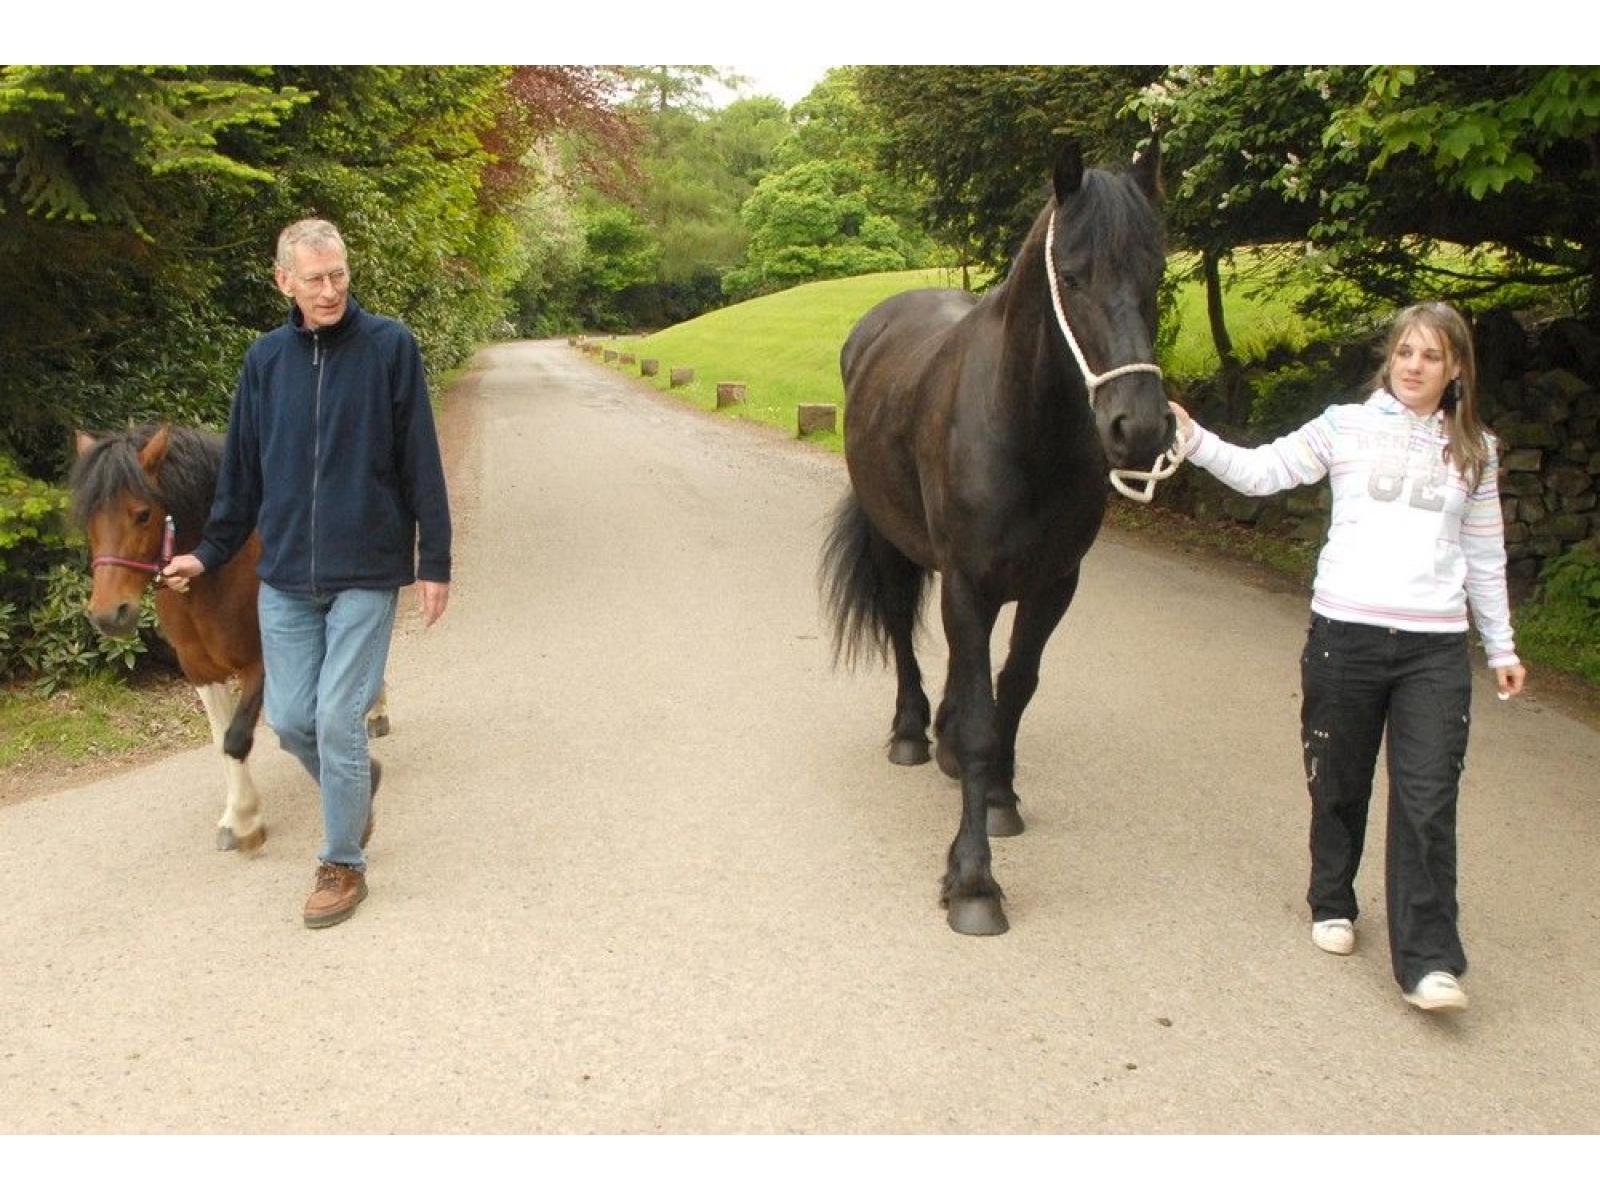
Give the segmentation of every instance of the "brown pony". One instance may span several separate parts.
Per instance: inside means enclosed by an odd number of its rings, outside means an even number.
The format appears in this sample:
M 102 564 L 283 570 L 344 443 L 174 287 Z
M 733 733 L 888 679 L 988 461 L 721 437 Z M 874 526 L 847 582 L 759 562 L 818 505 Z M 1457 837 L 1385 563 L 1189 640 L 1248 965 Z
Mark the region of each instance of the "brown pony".
M 125 637 L 136 628 L 142 593 L 175 554 L 193 552 L 212 505 L 222 445 L 219 434 L 168 425 L 148 426 L 102 439 L 80 431 L 70 483 L 75 521 L 86 531 L 90 546 L 93 587 L 86 613 L 102 634 Z M 194 579 L 186 595 L 158 586 L 154 603 L 162 634 L 175 650 L 183 675 L 198 691 L 216 745 L 223 750 L 227 795 L 217 834 L 218 849 L 249 851 L 261 847 L 267 835 L 258 797 L 246 765 L 262 703 L 264 675 L 257 611 L 259 540 L 254 532 L 242 550 L 219 570 Z M 382 691 L 369 720 L 369 732 L 378 737 L 389 732 L 385 695 Z M 228 685 L 236 677 L 238 692 Z

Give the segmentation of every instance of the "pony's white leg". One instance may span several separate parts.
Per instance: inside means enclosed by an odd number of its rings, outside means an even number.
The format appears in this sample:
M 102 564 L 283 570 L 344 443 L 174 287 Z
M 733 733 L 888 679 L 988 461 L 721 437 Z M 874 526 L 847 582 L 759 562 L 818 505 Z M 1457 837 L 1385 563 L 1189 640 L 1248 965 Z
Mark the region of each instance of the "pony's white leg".
M 390 724 L 387 701 L 387 680 L 381 686 L 376 700 L 367 715 L 367 729 L 370 737 L 379 738 L 386 736 L 390 731 Z
M 266 829 L 260 818 L 260 801 L 246 763 L 222 754 L 227 792 L 224 811 L 218 825 L 216 844 L 219 849 L 248 851 L 258 848 L 265 841 Z M 238 694 L 225 682 L 196 687 L 207 716 L 214 745 L 220 752 L 226 731 L 239 702 Z

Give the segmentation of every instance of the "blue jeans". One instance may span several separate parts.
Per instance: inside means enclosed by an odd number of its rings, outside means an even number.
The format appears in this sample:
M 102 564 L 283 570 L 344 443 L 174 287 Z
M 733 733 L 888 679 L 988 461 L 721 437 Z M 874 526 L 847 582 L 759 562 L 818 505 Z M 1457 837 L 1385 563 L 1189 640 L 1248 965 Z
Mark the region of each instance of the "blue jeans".
M 360 841 L 371 807 L 371 788 L 365 715 L 377 697 L 383 681 L 397 605 L 397 590 L 348 589 L 326 594 L 298 594 L 278 590 L 261 583 L 258 604 L 266 678 L 264 706 L 267 723 L 277 732 L 282 747 L 296 757 L 320 785 L 325 834 L 320 859 L 365 870 L 365 858 Z

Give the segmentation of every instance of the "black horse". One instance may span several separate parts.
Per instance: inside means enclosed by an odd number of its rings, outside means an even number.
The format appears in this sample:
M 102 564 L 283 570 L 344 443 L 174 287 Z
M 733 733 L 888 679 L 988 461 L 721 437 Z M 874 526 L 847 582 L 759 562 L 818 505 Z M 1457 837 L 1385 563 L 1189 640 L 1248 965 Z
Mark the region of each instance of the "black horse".
M 973 935 L 1006 931 L 1001 889 L 992 877 L 989 837 L 1018 834 L 1023 827 L 1013 786 L 1015 741 L 1021 714 L 1037 687 L 1040 654 L 1077 590 L 1081 560 L 1098 534 L 1106 506 L 1108 467 L 1119 489 L 1139 500 L 1175 467 L 1163 458 L 1176 430 L 1153 358 L 1157 289 L 1164 265 L 1164 241 L 1157 209 L 1159 148 L 1148 149 L 1125 176 L 1084 168 L 1078 147 L 1068 144 L 1054 166 L 1054 198 L 1038 216 L 1006 279 L 980 299 L 956 290 L 916 290 L 884 301 L 859 320 L 840 352 L 846 395 L 845 452 L 852 488 L 839 506 L 823 552 L 821 581 L 834 619 L 835 656 L 851 661 L 864 644 L 893 651 L 899 681 L 888 758 L 901 766 L 929 761 L 929 709 L 913 647 L 914 630 L 930 573 L 941 572 L 941 610 L 950 653 L 949 675 L 935 725 L 939 767 L 962 782 L 962 819 L 950 852 L 941 895 L 952 929 Z M 1017 602 L 1009 658 L 994 684 L 988 643 L 999 609 Z M 1149 480 L 1141 497 L 1122 484 L 1123 475 Z

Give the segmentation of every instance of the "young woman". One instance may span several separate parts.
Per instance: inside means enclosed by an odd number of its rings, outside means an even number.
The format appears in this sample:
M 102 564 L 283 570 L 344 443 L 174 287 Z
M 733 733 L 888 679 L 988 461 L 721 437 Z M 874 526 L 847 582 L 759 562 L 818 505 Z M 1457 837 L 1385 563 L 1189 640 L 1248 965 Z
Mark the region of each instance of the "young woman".
M 1461 315 L 1444 303 L 1425 303 L 1400 311 L 1391 326 L 1381 368 L 1365 403 L 1333 406 L 1295 432 L 1265 446 L 1249 450 L 1224 442 L 1173 404 L 1190 460 L 1241 493 L 1263 495 L 1330 478 L 1333 498 L 1331 527 L 1316 569 L 1309 634 L 1302 658 L 1302 742 L 1311 805 L 1309 901 L 1314 945 L 1334 955 L 1353 952 L 1358 908 L 1354 891 L 1378 749 L 1386 731 L 1389 780 L 1386 898 L 1392 966 L 1406 1001 L 1427 1010 L 1460 1010 L 1468 1004 L 1458 979 L 1468 966 L 1456 925 L 1456 805 L 1468 734 L 1471 686 L 1467 638 L 1469 606 L 1503 699 L 1521 693 L 1527 673 L 1515 653 L 1506 586 L 1503 524 L 1498 495 L 1496 442 L 1477 417 L 1471 333 Z

